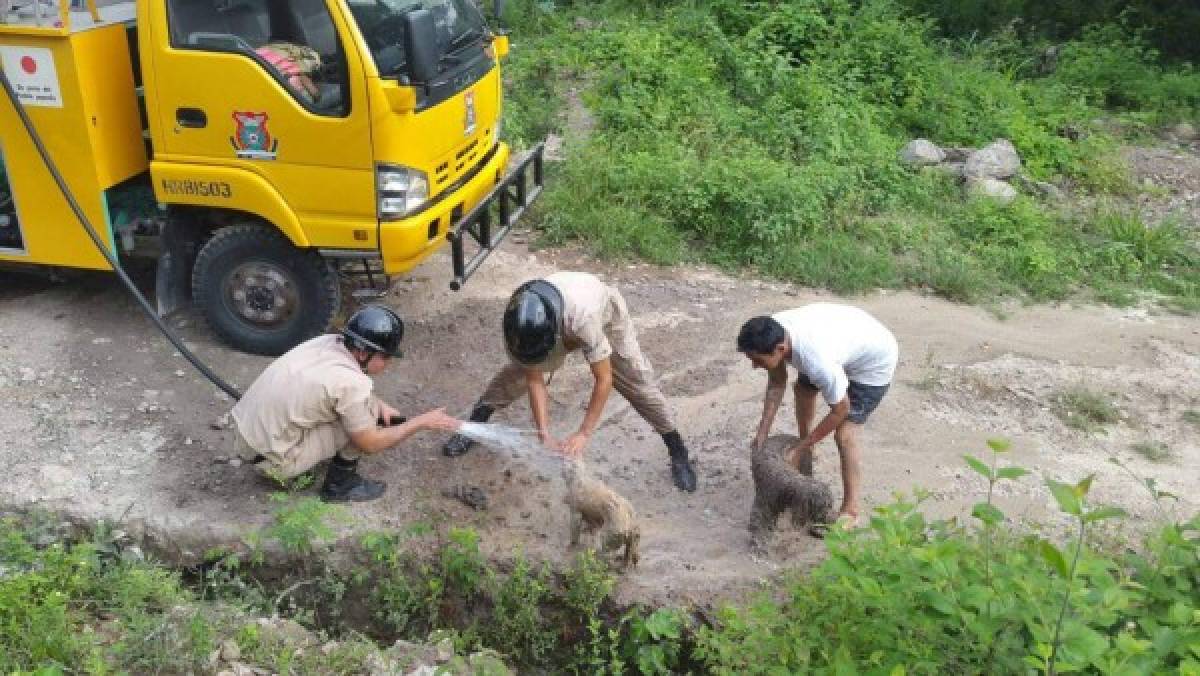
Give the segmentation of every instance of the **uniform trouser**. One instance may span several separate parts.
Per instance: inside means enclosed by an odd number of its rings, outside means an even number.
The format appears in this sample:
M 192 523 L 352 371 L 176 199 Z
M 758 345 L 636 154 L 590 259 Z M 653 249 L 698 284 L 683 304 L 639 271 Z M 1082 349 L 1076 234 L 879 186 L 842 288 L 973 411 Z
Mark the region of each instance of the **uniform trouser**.
M 262 473 L 274 479 L 291 479 L 307 471 L 323 461 L 338 455 L 348 460 L 355 460 L 363 454 L 351 442 L 348 434 L 340 422 L 332 422 L 305 429 L 299 442 L 283 452 L 256 450 L 237 432 L 238 454 L 246 461 L 252 461 L 257 454 L 266 458 L 254 466 Z M 381 412 L 378 400 L 373 398 L 371 404 L 372 414 L 378 419 Z
M 630 332 L 620 348 L 624 354 L 617 352 L 617 345 L 610 358 L 612 367 L 614 388 L 625 398 L 636 412 L 652 426 L 657 433 L 664 434 L 676 429 L 669 413 L 667 402 L 658 386 L 652 369 Z M 510 363 L 493 377 L 481 398 L 480 403 L 496 409 L 504 408 L 527 392 L 527 386 L 524 369 L 516 363 Z

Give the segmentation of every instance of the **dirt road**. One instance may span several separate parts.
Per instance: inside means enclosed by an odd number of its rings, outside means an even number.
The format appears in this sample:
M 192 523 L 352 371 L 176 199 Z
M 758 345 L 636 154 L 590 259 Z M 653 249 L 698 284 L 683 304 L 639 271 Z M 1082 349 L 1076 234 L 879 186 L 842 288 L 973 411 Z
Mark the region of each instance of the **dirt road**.
M 1036 471 L 1000 495 L 1011 517 L 1052 524 L 1057 517 L 1042 477 L 1074 480 L 1096 472 L 1095 498 L 1128 508 L 1136 524 L 1156 517 L 1154 504 L 1135 481 L 1108 460 L 1114 456 L 1182 498 L 1176 509 L 1191 514 L 1200 504 L 1193 491 L 1200 482 L 1200 428 L 1184 413 L 1200 409 L 1200 320 L 1136 309 L 1053 307 L 1015 308 L 1007 318 L 911 293 L 882 293 L 853 299 L 894 329 L 903 351 L 895 385 L 865 430 L 865 497 L 869 507 L 886 502 L 894 491 L 924 487 L 934 492 L 927 508 L 936 515 L 966 514 L 984 486 L 962 463 L 961 453 L 986 454 L 985 438 L 1004 435 L 1014 443 L 1010 460 Z M 497 328 L 503 300 L 518 281 L 556 269 L 591 269 L 621 287 L 640 327 L 642 344 L 654 364 L 699 466 L 700 491 L 686 496 L 671 488 L 662 441 L 615 395 L 587 455 L 597 474 L 633 501 L 643 518 L 642 565 L 622 580 L 621 597 L 663 601 L 725 597 L 750 588 L 781 568 L 817 561 L 823 544 L 784 525 L 766 557 L 751 553 L 745 528 L 752 491 L 747 448 L 760 408 L 765 378 L 733 350 L 733 339 L 744 318 L 832 296 L 696 269 L 600 265 L 571 251 L 530 253 L 524 244 L 510 242 L 460 294 L 446 290 L 447 261 L 436 260 L 397 286 L 387 300 L 409 319 L 405 359 L 377 381 L 381 394 L 403 410 L 417 412 L 440 405 L 463 416 L 502 356 Z M 0 462 L 8 476 L 0 485 L 0 508 L 40 506 L 82 518 L 124 519 L 127 531 L 148 533 L 189 558 L 265 524 L 270 514 L 269 492 L 249 469 L 231 464 L 231 431 L 214 425 L 231 403 L 196 374 L 138 313 L 111 277 L 95 274 L 63 284 L 0 273 Z M 427 435 L 385 456 L 364 461 L 364 471 L 391 484 L 384 500 L 351 508 L 355 521 L 346 532 L 395 527 L 416 521 L 476 525 L 488 550 L 500 557 L 522 547 L 529 556 L 565 561 L 568 523 L 561 503 L 562 481 L 547 465 L 531 467 L 485 450 L 448 460 L 438 452 L 444 437 Z M 1052 411 L 1055 393 L 1077 384 L 1111 396 L 1123 420 L 1094 435 L 1067 428 Z M 194 316 L 173 320 L 201 357 L 243 388 L 268 362 L 220 347 Z M 563 433 L 580 419 L 590 381 L 582 359 L 575 359 L 552 382 L 553 412 Z M 489 509 L 477 512 L 441 493 L 456 484 L 480 485 L 490 497 Z M 830 440 L 818 447 L 817 474 L 840 492 L 836 451 Z M 1130 449 L 1141 440 L 1161 443 L 1171 456 L 1155 463 Z M 528 410 L 523 403 L 497 416 L 498 422 L 527 426 Z M 795 429 L 789 401 L 775 427 L 782 432 Z

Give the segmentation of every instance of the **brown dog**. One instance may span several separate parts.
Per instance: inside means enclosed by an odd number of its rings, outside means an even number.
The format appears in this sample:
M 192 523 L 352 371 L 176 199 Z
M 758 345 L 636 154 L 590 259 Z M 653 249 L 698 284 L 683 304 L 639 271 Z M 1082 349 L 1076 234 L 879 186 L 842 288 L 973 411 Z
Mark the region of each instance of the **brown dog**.
M 606 551 L 615 551 L 624 547 L 623 567 L 636 566 L 639 560 L 640 528 L 637 522 L 635 511 L 629 501 L 616 493 L 601 481 L 590 476 L 580 460 L 566 460 L 562 469 L 567 489 L 564 501 L 571 509 L 571 546 L 578 545 L 583 532 L 598 536 L 602 547 Z
M 774 435 L 752 453 L 752 474 L 755 486 L 755 495 L 749 527 L 756 545 L 761 545 L 774 528 L 779 514 L 790 509 L 793 526 L 799 528 L 809 523 L 822 523 L 828 520 L 832 506 L 832 497 L 829 487 L 823 482 L 812 477 L 812 451 L 802 456 L 799 471 L 788 463 L 785 453 L 802 440 L 792 435 Z

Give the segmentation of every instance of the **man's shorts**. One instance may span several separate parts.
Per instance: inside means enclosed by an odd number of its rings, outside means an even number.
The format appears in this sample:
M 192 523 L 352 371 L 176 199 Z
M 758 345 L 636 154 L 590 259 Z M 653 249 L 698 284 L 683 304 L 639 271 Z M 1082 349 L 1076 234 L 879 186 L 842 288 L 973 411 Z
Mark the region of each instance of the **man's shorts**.
M 850 408 L 847 419 L 858 424 L 864 424 L 869 416 L 877 407 L 884 397 L 890 387 L 890 383 L 878 386 L 864 384 L 853 381 L 849 381 L 847 392 Z M 800 374 L 797 381 L 797 385 L 801 385 L 816 389 L 804 374 Z

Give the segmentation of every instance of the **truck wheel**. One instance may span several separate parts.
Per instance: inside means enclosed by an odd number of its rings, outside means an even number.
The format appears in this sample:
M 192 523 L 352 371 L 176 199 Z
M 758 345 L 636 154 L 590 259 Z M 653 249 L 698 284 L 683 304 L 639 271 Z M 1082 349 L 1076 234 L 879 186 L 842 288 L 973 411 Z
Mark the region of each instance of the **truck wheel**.
M 275 356 L 324 331 L 340 307 L 340 289 L 335 271 L 315 252 L 297 249 L 281 234 L 270 227 L 255 225 L 239 225 L 219 229 L 198 252 L 192 273 L 193 300 L 214 332 L 233 347 L 246 352 Z

